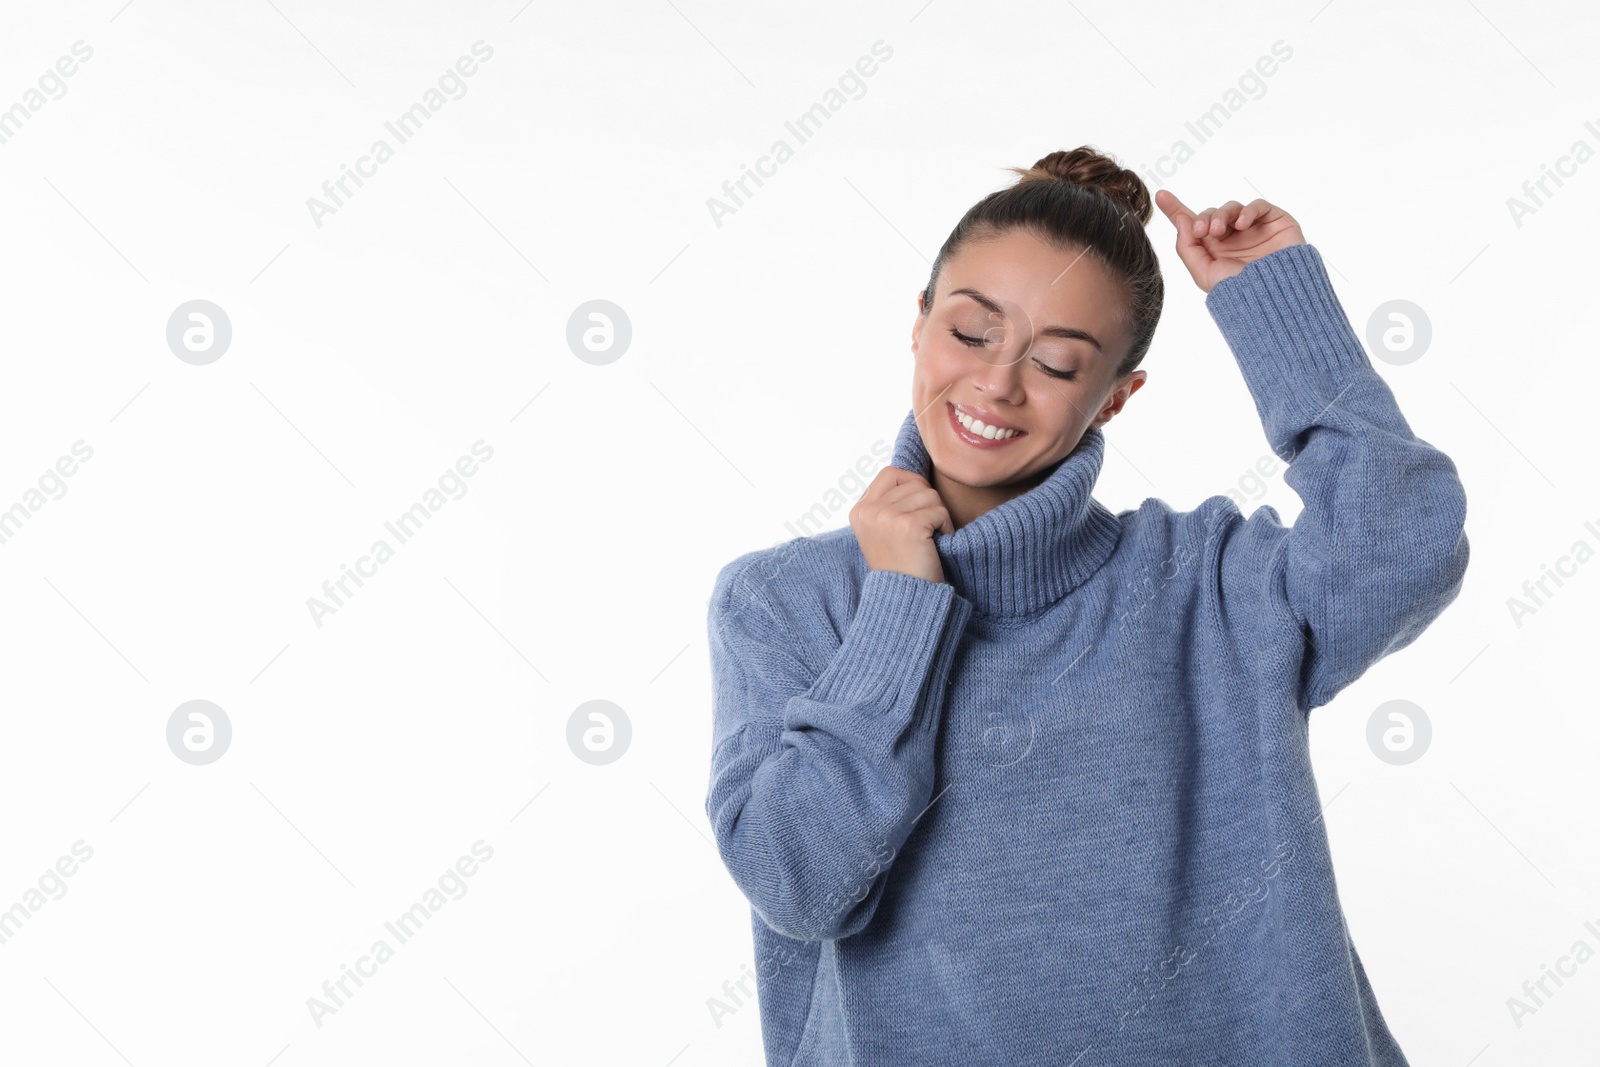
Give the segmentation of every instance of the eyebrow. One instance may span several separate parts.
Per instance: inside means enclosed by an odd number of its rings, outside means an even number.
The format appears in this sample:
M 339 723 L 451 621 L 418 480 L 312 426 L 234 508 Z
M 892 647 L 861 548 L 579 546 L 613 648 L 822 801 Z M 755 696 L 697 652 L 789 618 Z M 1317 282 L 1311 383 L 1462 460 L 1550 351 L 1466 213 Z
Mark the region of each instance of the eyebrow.
M 1077 328 L 1061 326 L 1051 326 L 1040 329 L 1038 333 L 1042 335 L 1089 342 L 1100 354 L 1104 355 L 1104 349 L 1100 342 L 1089 332 Z M 994 314 L 1004 316 L 1004 312 L 997 303 L 979 291 L 969 288 L 959 288 L 950 291 L 948 295 L 953 296 L 963 295 L 968 296 Z

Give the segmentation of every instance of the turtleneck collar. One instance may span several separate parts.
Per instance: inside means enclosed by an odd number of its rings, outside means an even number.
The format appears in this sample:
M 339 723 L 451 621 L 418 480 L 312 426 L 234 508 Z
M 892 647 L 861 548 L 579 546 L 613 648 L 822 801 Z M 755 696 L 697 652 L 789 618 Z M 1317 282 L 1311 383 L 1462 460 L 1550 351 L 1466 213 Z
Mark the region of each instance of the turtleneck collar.
M 1048 607 L 1084 582 L 1109 557 L 1120 535 L 1120 523 L 1113 514 L 1090 495 L 1104 459 L 1104 438 L 1102 430 L 1090 426 L 1072 452 L 1038 485 L 990 510 L 951 534 L 935 533 L 934 539 L 948 583 L 980 613 L 1001 616 L 1026 615 Z M 932 465 L 913 412 L 909 411 L 898 433 L 891 464 L 932 480 Z

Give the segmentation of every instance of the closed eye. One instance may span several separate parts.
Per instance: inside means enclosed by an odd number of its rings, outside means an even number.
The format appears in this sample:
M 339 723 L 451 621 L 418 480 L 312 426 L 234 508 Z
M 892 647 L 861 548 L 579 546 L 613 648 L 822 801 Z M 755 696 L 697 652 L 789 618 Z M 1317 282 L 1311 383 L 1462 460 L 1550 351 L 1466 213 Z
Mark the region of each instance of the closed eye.
M 1060 379 L 1071 380 L 1076 377 L 1076 371 L 1061 371 L 1035 359 L 1033 363 L 1049 376 Z M 975 347 L 982 346 L 988 343 L 985 339 L 970 337 L 953 328 L 949 329 L 950 334 L 963 344 L 969 347 Z

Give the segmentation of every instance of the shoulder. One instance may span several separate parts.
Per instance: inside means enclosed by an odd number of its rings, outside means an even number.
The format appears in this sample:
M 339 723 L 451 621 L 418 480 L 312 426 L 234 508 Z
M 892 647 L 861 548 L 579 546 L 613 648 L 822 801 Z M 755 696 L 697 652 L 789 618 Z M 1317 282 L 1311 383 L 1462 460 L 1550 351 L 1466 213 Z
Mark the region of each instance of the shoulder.
M 1123 530 L 1123 541 L 1134 547 L 1168 542 L 1174 539 L 1186 540 L 1198 533 L 1202 534 L 1226 519 L 1227 511 L 1238 512 L 1237 505 L 1226 495 L 1208 497 L 1193 509 L 1179 510 L 1159 497 L 1148 497 L 1136 507 L 1117 512 L 1116 517 Z
M 1217 494 L 1203 500 L 1190 510 L 1179 510 L 1160 498 L 1147 498 L 1137 507 L 1124 510 L 1115 514 L 1123 530 L 1117 554 L 1136 559 L 1149 556 L 1189 559 L 1219 549 L 1233 533 L 1250 524 L 1263 529 L 1282 529 L 1277 512 L 1270 505 L 1260 505 L 1247 520 L 1237 501 L 1227 494 Z
M 796 537 L 741 554 L 718 570 L 709 606 L 709 621 L 713 627 L 766 628 L 793 639 L 820 625 L 830 625 L 855 599 L 866 567 L 852 529 L 846 527 L 815 535 Z

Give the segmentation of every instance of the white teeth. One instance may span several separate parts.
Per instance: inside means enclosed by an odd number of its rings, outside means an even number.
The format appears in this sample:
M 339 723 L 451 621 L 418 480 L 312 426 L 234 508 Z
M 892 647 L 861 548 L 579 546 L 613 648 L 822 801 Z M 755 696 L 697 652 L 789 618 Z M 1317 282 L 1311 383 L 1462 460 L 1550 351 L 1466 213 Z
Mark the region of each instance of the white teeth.
M 955 412 L 957 419 L 963 426 L 976 435 L 991 439 L 1004 439 L 1017 436 L 1020 431 L 1008 429 L 1001 429 L 984 423 L 980 420 L 972 418 L 957 408 Z

